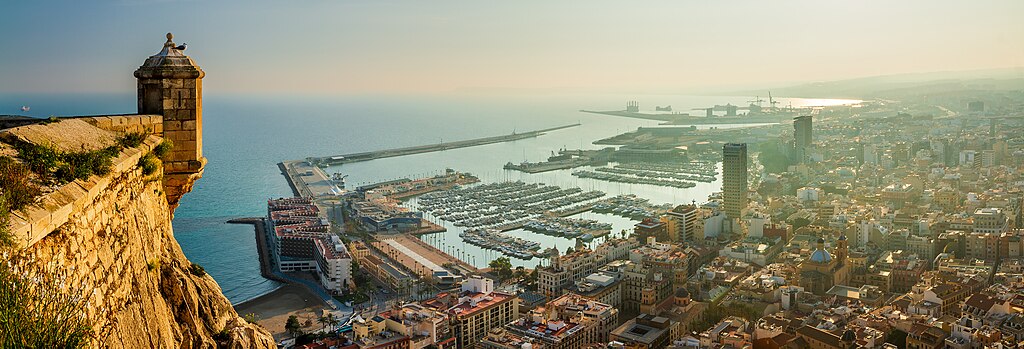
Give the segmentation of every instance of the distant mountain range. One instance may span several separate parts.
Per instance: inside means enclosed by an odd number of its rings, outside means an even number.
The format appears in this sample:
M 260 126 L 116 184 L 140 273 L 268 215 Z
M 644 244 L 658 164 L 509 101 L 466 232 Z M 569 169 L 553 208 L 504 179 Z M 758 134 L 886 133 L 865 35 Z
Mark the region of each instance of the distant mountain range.
M 918 94 L 926 94 L 978 90 L 1024 90 L 1024 67 L 1013 67 L 1010 68 L 941 72 L 902 74 L 869 77 L 822 82 L 816 82 L 771 89 L 773 95 L 778 97 L 867 98 L 901 96 L 909 93 Z M 764 95 L 765 91 L 761 90 L 746 90 L 733 92 L 734 95 Z

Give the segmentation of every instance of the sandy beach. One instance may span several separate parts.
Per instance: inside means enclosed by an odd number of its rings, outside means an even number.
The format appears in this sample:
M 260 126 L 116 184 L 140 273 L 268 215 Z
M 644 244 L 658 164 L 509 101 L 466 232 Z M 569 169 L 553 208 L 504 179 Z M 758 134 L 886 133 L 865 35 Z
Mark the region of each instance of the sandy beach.
M 293 285 L 286 285 L 276 290 L 267 294 L 239 304 L 233 307 L 240 315 L 255 314 L 258 323 L 272 333 L 275 339 L 279 341 L 288 337 L 285 332 L 285 324 L 289 316 L 296 315 L 303 325 L 308 320 L 312 322 L 311 327 L 304 327 L 303 330 L 308 332 L 320 330 L 321 326 L 317 321 L 326 305 L 320 298 L 301 286 Z

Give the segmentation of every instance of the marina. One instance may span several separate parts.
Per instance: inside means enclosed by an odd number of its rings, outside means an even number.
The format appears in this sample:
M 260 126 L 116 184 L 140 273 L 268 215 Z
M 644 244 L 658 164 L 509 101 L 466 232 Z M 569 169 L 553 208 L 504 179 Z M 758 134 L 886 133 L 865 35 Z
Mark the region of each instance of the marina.
M 488 229 L 508 230 L 520 228 L 531 218 L 555 210 L 561 209 L 567 212 L 584 208 L 585 203 L 593 201 L 604 196 L 604 191 L 585 191 L 579 188 L 561 188 L 557 186 L 540 183 L 527 183 L 520 181 L 479 185 L 426 194 L 418 198 L 419 209 L 430 214 L 439 219 L 451 222 L 458 227 Z
M 533 219 L 524 224 L 523 228 L 532 231 L 548 235 L 552 235 L 570 238 L 578 238 L 586 241 L 590 241 L 597 237 L 606 235 L 612 230 L 612 224 L 608 223 L 603 223 L 596 220 L 564 217 L 540 217 L 542 218 Z
M 672 208 L 672 205 L 668 203 L 660 205 L 653 205 L 648 199 L 637 197 L 636 195 L 628 194 L 626 195 L 621 195 L 604 200 L 594 205 L 592 211 L 600 213 L 608 213 L 637 220 L 641 220 L 647 218 L 660 216 Z
M 496 229 L 473 229 L 462 232 L 458 235 L 466 242 L 478 246 L 492 250 L 499 251 L 508 256 L 525 260 L 529 260 L 535 257 L 543 257 L 547 255 L 540 251 L 541 247 L 540 243 L 510 236 Z
M 644 184 L 667 187 L 684 188 L 691 188 L 696 186 L 695 182 L 671 179 L 649 178 L 595 171 L 581 170 L 572 173 L 573 176 L 584 178 L 592 178 L 612 182 L 635 184 Z

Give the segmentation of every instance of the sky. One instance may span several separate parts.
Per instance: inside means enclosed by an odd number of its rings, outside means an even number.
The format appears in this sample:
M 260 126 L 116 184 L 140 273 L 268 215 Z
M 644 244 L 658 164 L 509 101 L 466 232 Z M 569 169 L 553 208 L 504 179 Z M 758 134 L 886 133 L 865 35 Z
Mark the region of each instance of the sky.
M 190 44 L 186 52 L 207 72 L 204 88 L 224 92 L 350 94 L 377 93 L 440 93 L 456 91 L 575 90 L 617 92 L 694 90 L 703 87 L 780 85 L 902 73 L 967 70 L 1024 66 L 1024 1 L 865 0 L 861 1 L 602 1 L 391 1 L 297 0 L 291 1 L 155 0 L 36 0 L 0 2 L 0 93 L 53 92 L 95 93 L 134 91 L 133 70 L 161 48 L 166 32 L 174 32 L 176 42 Z

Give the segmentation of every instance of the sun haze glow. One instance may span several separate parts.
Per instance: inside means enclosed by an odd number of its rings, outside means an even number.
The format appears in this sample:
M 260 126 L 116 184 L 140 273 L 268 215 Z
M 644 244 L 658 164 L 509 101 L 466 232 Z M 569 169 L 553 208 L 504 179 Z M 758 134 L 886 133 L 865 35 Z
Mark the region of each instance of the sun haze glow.
M 428 2 L 412 1 L 120 1 L 89 2 L 71 1 L 18 1 L 1 5 L 6 20 L 0 22 L 0 92 L 97 92 L 130 90 L 135 82 L 123 67 L 137 65 L 160 48 L 164 33 L 171 31 L 211 73 L 206 82 L 220 91 L 247 92 L 348 93 L 405 93 L 534 89 L 672 92 L 699 87 L 752 86 L 902 73 L 1013 67 L 1024 65 L 1024 1 L 797 1 L 775 2 L 749 1 L 707 2 L 685 1 L 621 2 L 617 1 L 495 2 L 459 1 Z

